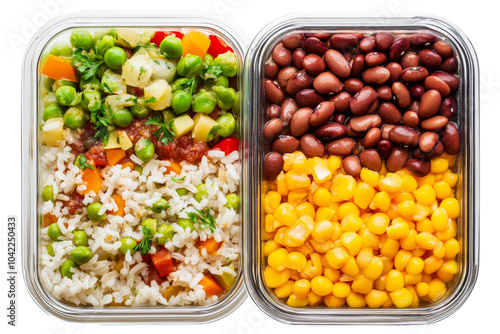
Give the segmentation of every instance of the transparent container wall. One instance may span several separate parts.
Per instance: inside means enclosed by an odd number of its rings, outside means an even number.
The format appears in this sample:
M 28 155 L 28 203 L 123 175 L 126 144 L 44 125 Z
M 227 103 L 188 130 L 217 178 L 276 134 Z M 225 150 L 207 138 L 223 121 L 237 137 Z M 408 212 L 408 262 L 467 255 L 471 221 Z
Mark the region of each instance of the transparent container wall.
M 473 48 L 469 41 L 457 27 L 440 19 L 427 17 L 398 17 L 378 20 L 369 16 L 351 17 L 328 17 L 323 15 L 305 17 L 289 16 L 269 24 L 253 41 L 247 55 L 245 72 L 246 88 L 250 119 L 246 129 L 248 137 L 253 146 L 249 148 L 248 183 L 249 187 L 246 198 L 249 220 L 245 247 L 246 255 L 246 282 L 249 293 L 259 307 L 271 317 L 286 323 L 303 324 L 334 324 L 397 323 L 418 324 L 435 322 L 449 315 L 459 308 L 471 292 L 476 280 L 478 269 L 478 242 L 479 220 L 478 163 L 479 159 L 478 124 L 479 109 L 478 100 L 478 61 Z M 266 144 L 263 138 L 263 128 L 267 103 L 264 97 L 263 83 L 264 77 L 264 65 L 271 56 L 272 49 L 286 35 L 296 32 L 322 32 L 335 33 L 348 32 L 375 33 L 385 31 L 399 34 L 404 33 L 431 32 L 450 44 L 455 51 L 459 64 L 460 85 L 457 94 L 457 124 L 461 139 L 461 150 L 454 170 L 459 176 L 456 193 L 461 209 L 461 215 L 457 221 L 458 227 L 457 236 L 462 248 L 457 258 L 459 265 L 459 271 L 450 285 L 447 295 L 436 302 L 414 308 L 356 309 L 345 307 L 334 309 L 323 307 L 294 308 L 287 305 L 284 301 L 277 299 L 264 283 L 263 274 L 266 262 L 263 255 L 261 229 L 263 225 L 262 167 Z
M 48 23 L 34 37 L 25 55 L 23 67 L 23 92 L 22 109 L 23 127 L 22 194 L 23 198 L 22 219 L 24 223 L 23 234 L 23 265 L 25 281 L 30 294 L 38 305 L 47 312 L 66 320 L 92 322 L 160 322 L 183 323 L 201 323 L 213 321 L 222 318 L 236 309 L 246 297 L 243 279 L 242 268 L 232 289 L 216 303 L 206 306 L 167 307 L 162 305 L 147 307 L 102 307 L 74 306 L 57 300 L 43 288 L 40 278 L 39 252 L 41 243 L 38 224 L 38 209 L 41 204 L 39 184 L 39 157 L 40 137 L 38 129 L 41 122 L 41 114 L 40 110 L 42 82 L 40 72 L 40 64 L 44 54 L 55 41 L 68 40 L 72 30 L 76 28 L 85 28 L 91 30 L 114 27 L 134 27 L 181 31 L 194 29 L 210 34 L 218 35 L 232 47 L 239 61 L 238 86 L 242 89 L 243 85 L 241 72 L 246 46 L 246 39 L 237 29 L 210 16 L 193 13 L 129 13 L 83 12 L 72 16 L 61 17 Z M 246 120 L 246 110 L 243 105 L 243 99 L 241 99 L 240 126 Z M 240 184 L 240 192 L 244 191 L 246 185 Z M 242 216 L 242 227 L 245 220 Z M 243 229 L 240 238 L 244 237 Z

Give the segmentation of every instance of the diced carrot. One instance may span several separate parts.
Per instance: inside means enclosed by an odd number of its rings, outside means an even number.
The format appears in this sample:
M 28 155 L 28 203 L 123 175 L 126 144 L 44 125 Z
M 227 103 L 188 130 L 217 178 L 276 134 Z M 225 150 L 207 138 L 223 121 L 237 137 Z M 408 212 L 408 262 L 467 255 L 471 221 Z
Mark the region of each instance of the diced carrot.
M 188 54 L 200 56 L 202 59 L 207 51 L 209 47 L 211 42 L 208 36 L 198 31 L 193 30 L 188 33 L 182 38 L 181 42 L 183 50 L 183 57 Z
M 171 254 L 163 247 L 159 247 L 155 253 L 151 255 L 151 260 L 161 277 L 163 277 L 169 275 L 170 273 L 175 271 Z
M 57 217 L 50 213 L 45 213 L 47 214 L 43 215 L 43 227 L 47 227 L 53 223 L 56 223 L 58 219 L 57 218 Z
M 166 171 L 165 174 L 169 174 L 172 172 L 173 172 L 178 175 L 180 174 L 182 170 L 182 166 L 178 163 L 174 161 L 170 161 L 170 166 L 168 166 Z
M 224 290 L 212 277 L 205 275 L 204 276 L 198 284 L 202 285 L 205 292 L 208 297 L 215 295 L 219 296 L 220 295 L 224 292 Z
M 94 169 L 89 168 L 85 168 L 83 171 L 82 179 L 87 187 L 87 189 L 83 191 L 82 190 L 82 194 L 86 194 L 90 192 L 90 191 L 94 191 L 96 194 L 101 190 L 102 182 L 103 184 L 103 179 L 99 169 L 95 167 L 94 168 Z
M 112 240 L 112 236 L 110 235 L 109 234 L 106 238 L 107 242 L 108 241 Z
M 220 247 L 222 246 L 222 242 L 218 242 L 213 238 L 209 238 L 211 239 L 207 239 L 204 241 L 200 241 L 198 244 L 198 248 L 201 252 L 201 249 L 206 249 L 207 253 L 210 254 L 215 254 Z
M 117 194 L 116 194 L 112 196 L 113 199 L 117 205 L 118 209 L 115 211 L 110 212 L 110 214 L 122 217 L 124 217 L 125 213 L 124 211 L 125 207 L 125 202 L 121 196 Z
M 46 76 L 55 80 L 65 80 L 75 82 L 77 82 L 77 78 L 75 72 L 75 68 L 71 65 L 71 61 L 54 55 L 50 54 L 46 60 L 41 70 L 41 74 L 46 75 Z
M 129 167 L 131 170 L 132 171 L 134 170 L 136 166 L 134 162 L 130 161 L 126 162 L 125 162 L 121 164 L 122 168 L 123 169 Z
M 120 148 L 115 148 L 117 149 L 109 149 L 105 150 L 106 155 L 108 164 L 111 166 L 113 166 L 115 165 L 124 158 L 125 158 L 126 154 L 125 150 L 124 150 Z

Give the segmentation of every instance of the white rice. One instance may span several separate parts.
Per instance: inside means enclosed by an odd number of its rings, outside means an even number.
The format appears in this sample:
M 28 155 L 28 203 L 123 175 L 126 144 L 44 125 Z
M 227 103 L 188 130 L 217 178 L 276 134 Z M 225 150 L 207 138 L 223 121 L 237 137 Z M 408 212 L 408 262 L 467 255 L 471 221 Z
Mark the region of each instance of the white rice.
M 71 215 L 63 204 L 70 199 L 69 194 L 87 189 L 82 180 L 82 171 L 73 164 L 75 157 L 69 145 L 77 139 L 77 132 L 65 129 L 65 139 L 59 147 L 42 146 L 40 159 L 42 187 L 49 185 L 53 186 L 56 202 L 46 201 L 39 207 L 42 215 L 49 213 L 55 216 L 65 239 L 59 242 L 52 242 L 47 235 L 47 227 L 40 230 L 43 243 L 40 252 L 41 271 L 40 276 L 43 285 L 56 299 L 79 305 L 90 305 L 96 307 L 119 304 L 126 305 L 204 305 L 216 302 L 219 296 L 207 297 L 202 286 L 198 284 L 205 274 L 219 275 L 224 272 L 236 276 L 239 270 L 239 243 L 240 217 L 238 213 L 225 207 L 227 194 L 239 192 L 241 166 L 238 151 L 225 156 L 222 151 L 209 151 L 198 164 L 183 162 L 181 175 L 164 175 L 170 162 L 154 159 L 145 164 L 135 156 L 130 156 L 133 162 L 143 164 L 142 174 L 120 166 L 106 167 L 101 170 L 104 181 L 100 192 L 85 194 L 83 211 Z M 130 237 L 139 240 L 144 236 L 138 227 L 145 218 L 155 218 L 159 224 L 170 223 L 176 232 L 165 247 L 178 262 L 176 268 L 159 287 L 154 280 L 149 287 L 143 282 L 148 273 L 148 264 L 143 262 L 140 253 L 122 255 L 119 250 L 121 237 Z M 89 238 L 89 248 L 94 256 L 88 263 L 74 268 L 74 274 L 71 279 L 61 276 L 59 268 L 69 257 L 75 247 L 72 241 L 73 230 L 84 230 Z M 210 208 L 216 221 L 216 229 L 212 234 L 210 229 L 195 224 L 195 232 L 187 232 L 176 223 L 178 218 L 187 218 L 187 212 Z M 100 213 L 115 211 L 118 207 L 111 196 L 118 193 L 126 203 L 124 218 L 107 213 L 107 219 L 97 224 L 88 220 L 86 213 L 86 205 L 97 201 L 104 204 Z M 194 244 L 199 240 L 205 240 L 210 236 L 223 244 L 215 255 L 207 254 L 206 250 L 199 250 Z M 169 202 L 170 208 L 161 213 L 154 213 L 147 208 L 163 197 Z M 197 185 L 205 183 L 209 194 L 199 203 L 193 197 Z M 171 285 L 181 286 L 184 290 L 167 300 L 161 294 Z M 188 189 L 188 194 L 181 197 L 175 191 L 180 188 Z M 53 246 L 54 256 L 49 255 L 45 246 L 51 242 Z M 118 272 L 115 268 L 120 258 L 124 259 L 122 269 Z M 176 182 L 172 180 L 172 176 L 185 179 Z M 232 270 L 227 266 L 230 261 L 237 270 Z M 153 245 L 150 253 L 156 251 Z

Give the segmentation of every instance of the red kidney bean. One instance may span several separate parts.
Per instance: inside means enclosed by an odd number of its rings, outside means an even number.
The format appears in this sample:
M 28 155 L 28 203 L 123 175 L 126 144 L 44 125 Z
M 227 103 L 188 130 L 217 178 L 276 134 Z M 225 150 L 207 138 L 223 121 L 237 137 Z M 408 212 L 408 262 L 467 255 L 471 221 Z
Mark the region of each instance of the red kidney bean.
M 324 101 L 324 98 L 320 95 L 313 89 L 304 89 L 300 91 L 299 91 L 296 96 L 296 101 L 299 106 L 304 107 L 309 107 L 313 108 L 317 106 L 320 102 Z
M 348 77 L 351 71 L 350 64 L 339 51 L 330 49 L 324 53 L 324 59 L 328 67 L 332 73 L 339 77 L 343 78 Z
M 436 36 L 430 33 L 423 32 L 419 32 L 412 36 L 411 41 L 412 45 L 417 48 L 428 46 L 435 42 L 436 42 L 437 38 Z
M 372 128 L 367 131 L 363 140 L 363 146 L 366 148 L 370 148 L 375 146 L 380 141 L 381 137 L 381 132 L 380 128 L 376 127 L 377 128 Z
M 418 132 L 409 127 L 403 126 L 396 126 L 390 130 L 389 134 L 389 138 L 393 143 L 406 146 L 413 147 L 417 145 L 419 141 L 419 136 Z
M 458 154 L 460 149 L 460 143 L 458 131 L 456 127 L 453 123 L 448 123 L 445 127 L 441 135 L 441 140 L 443 144 L 444 148 L 444 150 L 447 154 L 454 155 Z
M 276 79 L 278 83 L 282 88 L 286 88 L 288 82 L 297 72 L 297 70 L 293 67 L 287 67 L 282 69 L 278 72 L 277 79 Z
M 421 122 L 420 127 L 425 130 L 430 131 L 436 131 L 441 129 L 445 127 L 448 123 L 448 118 L 443 116 L 434 116 L 432 117 L 427 119 Z
M 382 139 L 377 144 L 377 151 L 383 160 L 384 159 L 386 158 L 391 154 L 392 150 L 392 145 L 388 140 Z
M 350 175 L 354 177 L 359 177 L 359 176 L 361 172 L 361 165 L 359 160 L 357 156 L 353 155 L 349 156 L 348 156 L 343 159 L 342 164 L 344 171 L 349 175 Z
M 345 125 L 346 129 L 346 132 L 347 136 L 353 138 L 357 137 L 361 135 L 361 132 L 360 132 L 353 130 L 349 122 Z
M 458 78 L 454 75 L 446 72 L 438 71 L 436 71 L 431 74 L 431 76 L 436 76 L 440 78 L 442 80 L 449 86 L 452 93 L 455 93 L 458 89 L 459 82 Z
M 362 166 L 371 170 L 377 171 L 377 172 L 381 170 L 382 164 L 382 160 L 378 152 L 374 149 L 366 149 L 359 154 L 359 159 L 361 166 Z
M 413 67 L 417 67 L 419 64 L 419 59 L 416 53 L 412 52 L 407 52 L 402 58 L 400 62 L 403 69 Z
M 420 104 L 419 101 L 415 100 L 413 100 L 408 109 L 411 111 L 414 111 L 418 113 Z
M 345 124 L 346 119 L 346 115 L 344 114 L 334 114 L 332 118 L 333 121 L 340 124 Z
M 274 62 L 278 65 L 282 67 L 286 67 L 291 65 L 292 61 L 292 58 L 291 51 L 286 48 L 283 44 L 284 43 L 278 43 L 274 48 L 272 54 L 272 58 Z
M 414 98 L 419 99 L 425 92 L 425 87 L 422 85 L 418 84 L 414 84 L 409 86 L 410 95 Z
M 389 102 L 385 102 L 381 104 L 380 105 L 379 110 L 379 114 L 382 119 L 385 123 L 392 124 L 398 124 L 401 120 L 402 116 L 401 113 L 397 107 L 393 104 Z
M 325 152 L 325 148 L 324 144 L 319 141 L 315 136 L 310 134 L 303 135 L 299 142 L 299 146 L 302 152 L 309 158 L 316 157 L 320 157 L 324 156 Z
M 357 54 L 352 57 L 351 64 L 351 74 L 349 74 L 353 77 L 360 77 L 362 73 L 365 68 L 365 56 L 362 54 Z
M 363 71 L 362 75 L 362 79 L 367 83 L 382 84 L 388 81 L 391 76 L 391 72 L 386 68 L 381 66 L 377 66 L 375 67 L 369 68 Z
M 444 61 L 441 67 L 442 70 L 449 73 L 453 74 L 457 72 L 458 68 L 458 62 L 456 58 L 457 57 L 450 57 Z
M 327 144 L 327 150 L 330 155 L 336 155 L 345 156 L 351 154 L 356 146 L 356 142 L 355 140 L 351 138 L 346 137 L 344 138 L 338 139 L 331 142 Z
M 393 93 L 391 87 L 388 85 L 382 85 L 384 86 L 379 86 L 376 90 L 378 96 L 380 100 L 389 101 L 392 99 L 393 95 Z
M 368 36 L 363 38 L 362 38 L 359 43 L 360 52 L 361 51 L 365 53 L 371 52 L 375 50 L 375 37 L 373 36 Z
M 439 136 L 436 132 L 432 132 L 428 131 L 430 132 L 425 132 L 420 135 L 419 142 L 419 146 L 420 150 L 426 153 L 430 152 L 435 146 L 439 140 Z
M 422 160 L 413 158 L 409 158 L 406 163 L 406 166 L 411 172 L 417 176 L 421 177 L 425 176 L 429 174 L 431 170 L 431 165 L 429 161 L 427 160 Z
M 402 72 L 402 68 L 400 64 L 396 62 L 391 62 L 386 65 L 386 69 L 389 70 L 390 74 L 389 82 L 392 83 L 398 80 L 399 80 L 401 72 Z
M 420 104 L 418 114 L 419 112 L 419 117 L 424 118 L 428 118 L 435 115 L 438 111 L 440 107 L 441 103 L 441 94 L 436 90 L 429 90 L 420 98 Z
M 264 157 L 263 170 L 263 176 L 264 180 L 270 181 L 274 181 L 281 172 L 284 164 L 284 160 L 282 155 L 276 152 L 270 152 Z
M 265 64 L 265 76 L 270 79 L 274 79 L 278 73 L 279 69 L 278 65 L 274 62 L 275 61 L 270 60 Z
M 290 78 L 287 84 L 286 91 L 288 94 L 293 95 L 300 91 L 300 90 L 305 89 L 311 87 L 312 84 L 315 77 L 309 74 L 304 70 L 300 70 L 302 71 L 297 72 L 294 76 Z
M 294 51 L 292 55 L 292 60 L 295 67 L 299 71 L 303 69 L 302 65 L 302 61 L 306 54 L 303 50 L 299 49 L 298 49 Z
M 363 82 L 361 80 L 353 78 L 349 78 L 344 81 L 344 89 L 350 94 L 355 94 L 361 90 L 364 86 Z
M 430 152 L 426 153 L 420 150 L 421 149 L 416 149 L 413 153 L 413 157 L 420 159 L 427 158 L 437 157 L 442 155 L 444 151 L 444 147 L 441 141 L 439 141 L 436 145 Z
M 280 119 L 276 118 L 270 120 L 265 124 L 263 132 L 264 139 L 269 140 L 273 139 L 281 133 L 283 129 L 283 125 Z
M 334 34 L 330 39 L 329 41 L 330 47 L 339 51 L 347 51 L 352 49 L 356 47 L 357 46 L 359 41 L 357 37 L 351 34 L 339 33 L 338 34 Z
M 267 98 L 271 103 L 275 104 L 279 104 L 283 101 L 284 95 L 283 91 L 281 89 L 276 83 L 271 80 L 268 79 L 264 81 L 265 94 Z
M 296 137 L 300 137 L 308 131 L 310 127 L 309 118 L 313 111 L 311 108 L 302 108 L 296 111 L 293 115 L 289 124 L 290 132 L 292 136 Z
M 403 108 L 407 108 L 410 106 L 411 102 L 411 98 L 410 93 L 408 89 L 405 85 L 400 82 L 394 82 L 392 86 L 392 91 L 394 95 L 396 101 L 399 107 Z
M 387 60 L 387 56 L 383 53 L 379 52 L 371 52 L 365 55 L 365 62 L 367 66 L 378 66 L 383 64 Z
M 278 152 L 282 154 L 289 153 L 291 153 L 297 150 L 299 146 L 299 140 L 296 138 L 292 136 L 288 135 L 281 135 L 272 142 L 271 149 Z
M 369 111 L 370 107 L 377 101 L 377 95 L 374 89 L 370 87 L 365 87 L 359 91 L 355 96 L 350 99 L 349 106 L 351 112 L 356 115 L 360 115 L 365 113 Z
M 443 41 L 438 41 L 433 44 L 433 48 L 445 59 L 452 56 L 453 55 L 453 51 L 449 44 Z
M 326 68 L 326 65 L 323 59 L 319 56 L 315 54 L 308 54 L 302 61 L 302 66 L 305 71 L 311 74 L 316 75 L 324 72 Z
M 409 157 L 411 152 L 410 149 L 405 148 L 401 147 L 394 147 L 391 152 L 386 161 L 386 166 L 387 170 L 391 172 L 395 172 L 403 168 L 405 165 Z
M 438 116 L 439 115 L 449 118 L 448 119 L 452 118 L 455 114 L 456 109 L 455 107 L 455 103 L 451 97 L 446 97 L 442 102 L 440 108 L 438 112 Z
M 430 70 L 434 70 L 438 69 L 441 65 L 442 61 L 442 57 L 435 51 L 431 49 L 424 49 L 418 52 L 419 62 L 420 65 L 425 67 Z
M 411 82 L 415 82 L 420 81 L 425 79 L 429 74 L 428 70 L 424 67 L 416 66 L 418 67 L 411 67 L 407 68 L 402 71 L 400 76 L 404 81 Z
M 322 140 L 329 141 L 342 137 L 346 135 L 346 128 L 344 125 L 337 123 L 327 123 L 319 128 L 315 131 L 315 135 Z
M 386 32 L 381 32 L 375 35 L 375 45 L 377 49 L 381 51 L 385 51 L 389 50 L 395 38 L 394 34 Z
M 288 125 L 292 118 L 294 114 L 299 108 L 294 99 L 290 98 L 286 98 L 283 102 L 280 109 L 281 109 L 279 116 L 281 120 L 284 124 L 285 126 Z
M 349 108 L 349 104 L 351 99 L 351 95 L 348 93 L 344 91 L 339 93 L 329 100 L 335 103 L 335 107 L 336 111 L 341 113 L 346 112 Z
M 381 126 L 382 121 L 380 116 L 375 114 L 370 114 L 372 115 L 365 115 L 352 117 L 349 121 L 349 124 L 352 130 L 356 132 L 364 132 L 372 128 Z
M 418 126 L 419 122 L 419 117 L 417 113 L 413 111 L 406 111 L 403 115 L 403 124 L 409 127 L 413 128 Z
M 400 59 L 409 48 L 411 44 L 409 37 L 407 36 L 402 35 L 397 38 L 392 44 L 389 50 L 389 57 L 391 60 L 395 60 Z
M 381 135 L 382 139 L 387 140 L 389 140 L 389 132 L 396 126 L 394 125 L 388 124 L 384 124 L 382 127 L 381 132 L 382 130 Z
M 292 50 L 296 49 L 301 47 L 305 39 L 303 34 L 301 33 L 293 33 L 283 38 L 282 42 L 285 47 Z
M 332 35 L 332 33 L 322 32 L 310 32 L 304 34 L 306 38 L 313 37 L 317 38 L 323 41 L 328 40 Z
M 433 89 L 438 91 L 441 95 L 441 96 L 445 96 L 449 95 L 451 91 L 450 88 L 443 80 L 436 76 L 428 76 L 424 81 L 424 85 L 427 90 L 431 90 Z
M 281 110 L 280 106 L 273 104 L 271 104 L 267 109 L 267 119 L 271 119 L 276 118 L 280 116 Z
M 319 103 L 310 116 L 309 121 L 310 125 L 316 127 L 320 126 L 324 124 L 331 118 L 334 113 L 335 109 L 335 104 L 332 102 L 328 101 L 324 101 L 324 102 Z
M 350 62 L 353 55 L 351 52 L 344 52 L 343 55 L 345 59 L 349 62 Z
M 308 37 L 304 42 L 302 46 L 302 48 L 307 54 L 311 54 L 312 53 L 321 56 L 327 51 L 327 48 L 324 42 L 322 42 L 319 38 L 315 37 Z
M 316 91 L 321 94 L 326 94 L 337 93 L 341 91 L 343 87 L 340 81 L 333 73 L 327 72 L 323 72 L 317 76 L 313 81 L 313 86 Z

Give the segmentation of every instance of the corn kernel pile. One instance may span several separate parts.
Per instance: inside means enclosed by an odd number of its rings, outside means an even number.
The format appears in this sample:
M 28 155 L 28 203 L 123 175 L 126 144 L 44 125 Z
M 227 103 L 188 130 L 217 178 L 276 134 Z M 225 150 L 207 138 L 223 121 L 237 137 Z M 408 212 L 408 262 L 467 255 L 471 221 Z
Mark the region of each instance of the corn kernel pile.
M 449 169 L 455 163 L 455 156 L 444 155 L 431 159 L 431 173 L 424 177 L 417 177 L 406 169 L 393 173 L 388 172 L 383 168 L 379 173 L 363 168 L 359 178 L 345 174 L 342 169 L 342 158 L 337 156 L 307 158 L 301 151 L 284 155 L 283 170 L 275 181 L 263 183 L 263 206 L 265 213 L 262 235 L 265 242 L 263 253 L 267 260 L 264 276 L 265 284 L 274 291 L 276 297 L 286 300 L 288 306 L 299 307 L 325 305 L 334 309 L 342 306 L 357 307 L 416 307 L 422 301 L 431 302 L 443 297 L 447 291 L 447 285 L 458 271 L 458 265 L 455 259 L 461 247 L 456 237 L 456 220 L 459 215 L 459 205 L 453 190 L 459 177 Z

